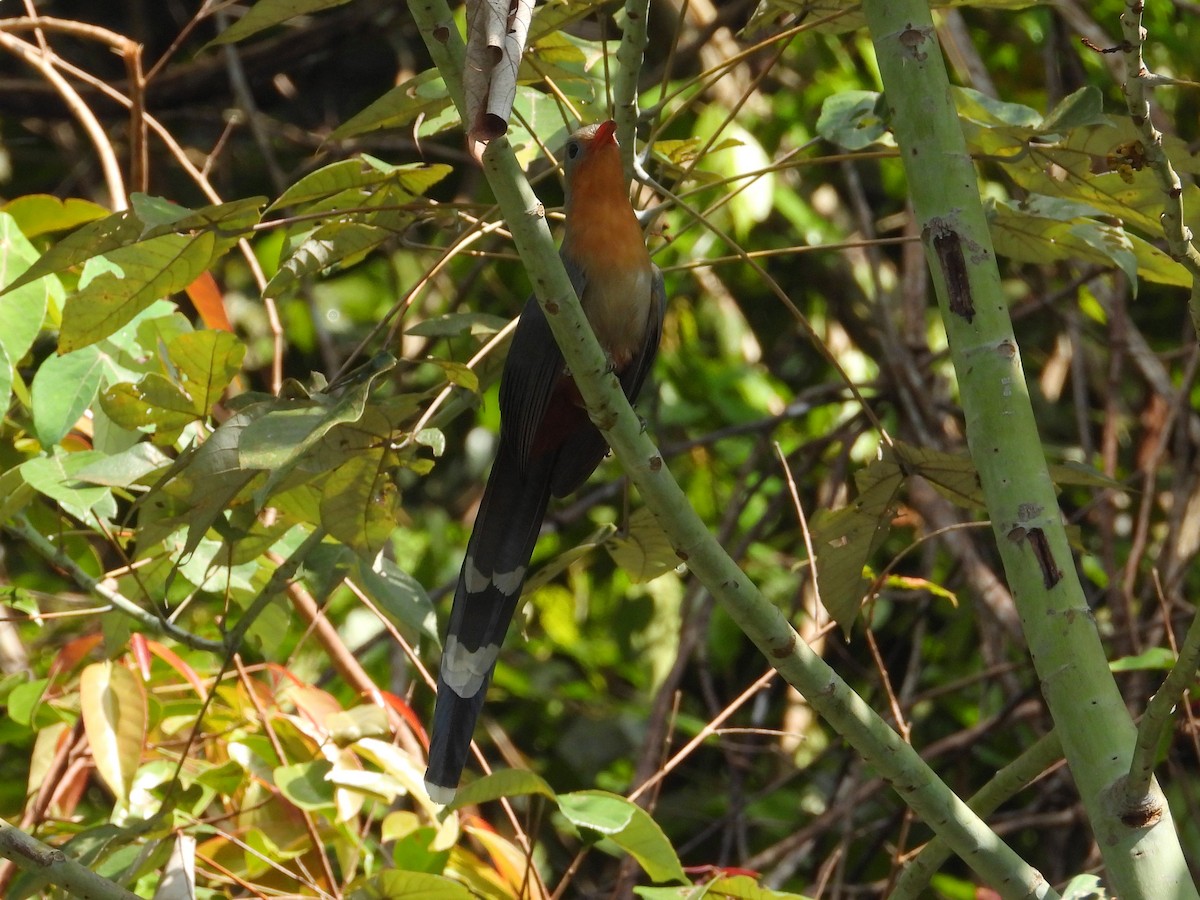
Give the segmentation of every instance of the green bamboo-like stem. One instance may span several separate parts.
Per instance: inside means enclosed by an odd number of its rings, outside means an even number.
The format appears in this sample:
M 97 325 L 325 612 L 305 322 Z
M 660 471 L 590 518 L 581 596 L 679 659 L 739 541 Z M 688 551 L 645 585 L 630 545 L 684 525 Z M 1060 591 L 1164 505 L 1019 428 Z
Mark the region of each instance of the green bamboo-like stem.
M 1141 134 L 1147 164 L 1157 177 L 1164 199 L 1164 209 L 1161 220 L 1169 254 L 1187 268 L 1193 279 L 1189 306 L 1194 329 L 1200 335 L 1200 252 L 1192 241 L 1193 235 L 1185 223 L 1182 183 L 1163 147 L 1163 136 L 1154 125 L 1150 113 L 1150 90 L 1158 80 L 1146 67 L 1142 51 L 1146 33 L 1142 24 L 1143 0 L 1126 0 L 1126 11 L 1120 18 L 1124 40 L 1121 47 L 1128 74 L 1124 89 L 1132 122 Z
M 1160 688 L 1151 699 L 1138 726 L 1137 740 L 1127 780 L 1124 786 L 1124 804 L 1133 811 L 1146 802 L 1163 734 L 1173 725 L 1173 712 L 1182 696 L 1195 682 L 1195 677 L 1200 661 L 1200 616 L 1196 616 L 1191 622 L 1175 664 Z
M 1062 758 L 1062 748 L 1056 731 L 1050 731 L 996 773 L 990 781 L 967 801 L 969 808 L 982 817 L 988 816 L 1009 799 L 1024 789 L 1048 768 Z M 919 900 L 927 895 L 930 879 L 951 854 L 951 849 L 941 837 L 935 837 L 905 866 L 888 900 Z
M 971 161 L 952 102 L 944 62 L 925 0 L 865 0 L 864 6 L 901 155 L 947 333 L 964 409 L 968 445 L 978 470 L 1003 564 L 1045 697 L 1108 870 L 1111 890 L 1124 900 L 1196 897 L 1166 803 L 1155 789 L 1152 806 L 1122 820 L 1120 783 L 1128 771 L 1137 733 L 1111 674 L 1071 554 L 1053 486 L 1049 477 Z
M 626 0 L 620 22 L 622 35 L 616 56 L 617 68 L 613 82 L 613 94 L 614 118 L 618 125 L 618 135 L 621 141 L 620 150 L 626 181 L 632 181 L 634 166 L 634 158 L 636 150 L 634 137 L 639 114 L 638 99 L 638 82 L 643 56 L 648 43 L 648 24 L 649 0 Z
M 24 870 L 39 874 L 44 883 L 56 885 L 65 889 L 74 897 L 96 900 L 139 900 L 138 896 L 92 871 L 60 850 L 42 843 L 4 820 L 0 818 L 0 856 L 8 859 Z
M 1007 898 L 1058 898 L 1040 874 L 1002 842 L 935 774 L 912 747 L 903 741 L 800 637 L 780 610 L 766 599 L 726 553 L 692 509 L 620 389 L 593 334 L 559 259 L 540 205 L 505 139 L 492 142 L 483 156 L 485 174 L 508 223 L 539 300 L 594 421 L 603 430 L 623 468 L 638 489 L 682 559 L 790 685 L 795 686 L 822 717 L 894 786 L 903 799 L 989 884 Z M 452 20 L 443 0 L 410 0 L 410 8 L 436 64 L 447 79 L 458 64 L 451 57 L 462 53 L 462 38 L 448 25 Z

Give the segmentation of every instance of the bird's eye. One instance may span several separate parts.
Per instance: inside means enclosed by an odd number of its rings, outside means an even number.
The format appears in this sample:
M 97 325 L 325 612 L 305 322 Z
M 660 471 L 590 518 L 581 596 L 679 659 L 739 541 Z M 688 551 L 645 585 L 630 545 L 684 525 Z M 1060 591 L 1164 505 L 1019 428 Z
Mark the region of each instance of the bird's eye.
M 581 148 L 579 143 L 575 141 L 570 141 L 567 146 L 567 154 L 570 159 L 574 159 L 579 155 Z

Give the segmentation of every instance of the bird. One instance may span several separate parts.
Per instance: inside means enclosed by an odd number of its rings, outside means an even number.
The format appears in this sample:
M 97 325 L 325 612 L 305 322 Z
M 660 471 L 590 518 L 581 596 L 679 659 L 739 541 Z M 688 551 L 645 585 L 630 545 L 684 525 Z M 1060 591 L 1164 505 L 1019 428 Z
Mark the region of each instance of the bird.
M 442 652 L 424 785 L 432 801 L 448 805 L 455 795 L 500 649 L 516 607 L 551 494 L 561 498 L 581 487 L 609 450 L 606 440 L 588 416 L 579 391 L 535 297 L 529 298 L 519 319 L 501 377 L 499 396 L 501 423 L 497 454 L 480 502 L 455 591 Z M 663 274 L 652 262 L 629 193 L 616 138 L 616 123 L 610 120 L 580 128 L 569 137 L 563 152 L 565 172 L 565 226 L 559 254 L 591 327 L 630 403 L 636 399 L 656 358 L 666 309 Z

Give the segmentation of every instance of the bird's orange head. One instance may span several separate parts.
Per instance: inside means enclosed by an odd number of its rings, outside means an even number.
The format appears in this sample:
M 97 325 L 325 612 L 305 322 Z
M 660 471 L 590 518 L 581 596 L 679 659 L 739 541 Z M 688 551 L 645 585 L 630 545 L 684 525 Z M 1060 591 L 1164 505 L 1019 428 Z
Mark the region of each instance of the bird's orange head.
M 628 187 L 625 183 L 616 136 L 616 122 L 609 120 L 601 123 L 584 127 L 572 134 L 564 149 L 566 180 L 566 202 L 569 211 L 576 199 L 588 201 L 583 195 L 612 190 L 622 197 L 627 195 Z
M 610 120 L 599 124 L 587 126 L 575 132 L 567 142 L 564 153 L 566 177 L 566 234 L 564 238 L 564 253 L 590 268 L 592 264 L 648 267 L 649 261 L 641 228 L 629 200 L 629 185 L 624 175 L 619 148 L 615 137 L 616 123 Z

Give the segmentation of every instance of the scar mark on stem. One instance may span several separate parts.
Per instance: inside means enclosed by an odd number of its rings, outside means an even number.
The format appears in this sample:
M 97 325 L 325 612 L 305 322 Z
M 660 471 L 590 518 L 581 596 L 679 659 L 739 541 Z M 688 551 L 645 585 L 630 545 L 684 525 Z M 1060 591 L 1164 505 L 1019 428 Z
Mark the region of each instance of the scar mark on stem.
M 899 34 L 899 42 L 907 54 L 919 61 L 927 59 L 928 55 L 922 48 L 923 43 L 930 39 L 932 31 L 930 28 L 916 28 L 910 24 Z
M 1030 545 L 1043 576 L 1044 587 L 1048 590 L 1054 587 L 1062 579 L 1063 574 L 1057 565 L 1043 529 L 1037 527 L 1029 529 L 1028 534 Z
M 945 279 L 948 295 L 949 308 L 951 312 L 962 317 L 970 324 L 973 320 L 975 311 L 965 258 L 960 237 L 956 231 L 940 219 L 933 219 L 926 227 L 925 238 L 929 240 L 938 259 Z

